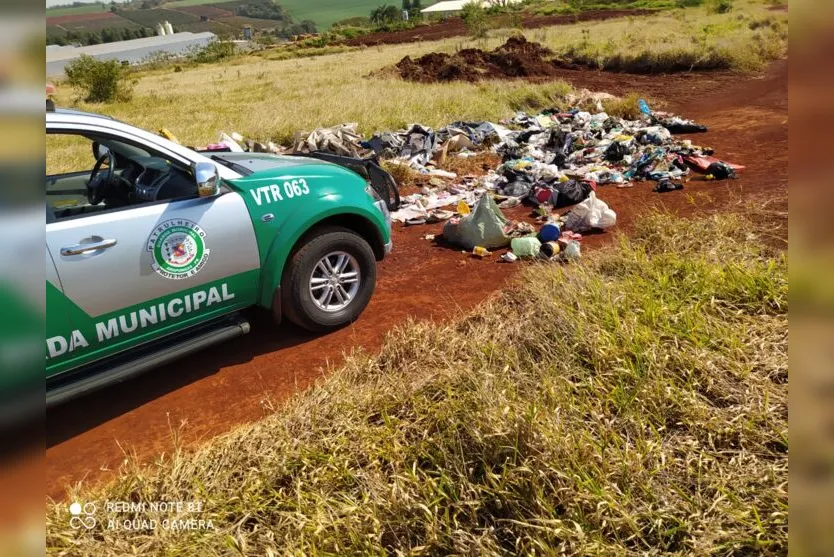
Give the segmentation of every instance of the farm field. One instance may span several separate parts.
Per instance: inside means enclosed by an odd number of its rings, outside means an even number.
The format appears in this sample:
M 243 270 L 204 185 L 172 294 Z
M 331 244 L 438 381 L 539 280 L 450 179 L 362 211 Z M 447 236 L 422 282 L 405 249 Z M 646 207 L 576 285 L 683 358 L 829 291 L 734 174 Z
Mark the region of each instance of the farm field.
M 95 44 L 103 39 L 98 33 L 107 29 L 130 29 L 143 28 L 147 30 L 154 30 L 157 24 L 166 21 L 172 24 L 175 30 L 195 32 L 210 31 L 224 38 L 236 38 L 240 36 L 242 27 L 248 25 L 256 29 L 280 29 L 288 24 L 282 20 L 254 18 L 236 15 L 236 8 L 243 4 L 239 1 L 206 3 L 171 8 L 171 3 L 159 8 L 145 9 L 125 8 L 117 12 L 77 13 L 52 17 L 53 10 L 47 10 L 47 39 L 50 43 L 78 41 L 82 44 Z
M 176 11 L 191 14 L 198 17 L 203 16 L 211 18 L 231 17 L 235 15 L 233 10 L 224 9 L 210 5 L 200 5 L 198 6 L 178 6 Z
M 119 16 L 111 12 L 107 11 L 108 12 L 101 12 L 81 14 L 72 14 L 57 16 L 48 15 L 47 20 L 47 25 L 68 25 L 77 22 L 84 22 L 105 21 L 119 19 Z
M 296 22 L 310 19 L 315 22 L 319 30 L 325 30 L 337 21 L 356 16 L 366 16 L 375 8 L 388 2 L 381 0 L 359 0 L 353 1 L 329 0 L 282 0 L 279 4 L 284 7 Z M 220 9 L 232 12 L 236 3 L 220 0 L 176 0 L 151 10 L 124 10 L 126 17 L 142 25 L 146 25 L 155 18 L 144 14 L 148 12 L 156 12 L 162 16 L 162 10 L 167 11 L 168 20 L 176 26 L 174 19 L 182 19 L 182 15 L 175 15 L 170 12 L 175 11 L 180 14 L 187 13 L 197 16 L 205 15 L 212 18 L 223 16 L 216 10 Z M 46 11 L 47 18 L 66 16 L 80 16 L 97 13 L 110 13 L 98 5 L 65 8 L 51 8 Z M 431 5 L 433 1 L 423 2 L 423 7 Z M 200 6 L 205 6 L 205 10 L 200 10 Z M 188 23 L 186 20 L 179 23 Z
M 283 0 L 281 3 L 296 21 L 309 20 L 314 21 L 320 31 L 326 30 L 335 22 L 352 17 L 367 16 L 375 8 L 383 4 L 389 4 L 393 2 L 382 0 L 353 0 L 348 2 L 340 0 Z M 434 2 L 423 2 L 423 7 L 426 7 Z
M 325 30 L 337 21 L 355 16 L 367 16 L 374 8 L 386 3 L 391 3 L 383 0 L 357 0 L 353 1 L 333 0 L 283 0 L 278 3 L 287 10 L 295 21 L 311 20 L 315 22 L 320 31 Z M 209 4 L 222 6 L 224 2 L 215 0 L 176 0 L 165 4 L 165 8 L 174 9 L 181 7 L 190 7 Z M 424 3 L 424 7 L 434 3 L 430 1 Z
M 124 10 L 120 12 L 121 16 L 145 27 L 154 27 L 159 21 L 169 21 L 173 26 L 199 21 L 199 17 L 195 15 L 169 9 L 157 8 L 148 10 Z
M 71 15 L 78 15 L 96 13 L 105 12 L 109 11 L 107 7 L 99 4 L 89 4 L 80 6 L 48 8 L 46 11 L 46 17 L 55 17 Z

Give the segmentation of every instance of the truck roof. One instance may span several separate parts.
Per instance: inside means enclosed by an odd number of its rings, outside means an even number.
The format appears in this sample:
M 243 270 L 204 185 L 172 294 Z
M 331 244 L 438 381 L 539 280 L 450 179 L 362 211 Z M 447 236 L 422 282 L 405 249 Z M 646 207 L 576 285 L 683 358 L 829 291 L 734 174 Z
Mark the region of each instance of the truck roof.
M 60 114 L 82 116 L 101 118 L 116 121 L 116 119 L 110 116 L 95 113 L 73 109 L 61 108 L 56 108 L 46 111 L 51 113 Z

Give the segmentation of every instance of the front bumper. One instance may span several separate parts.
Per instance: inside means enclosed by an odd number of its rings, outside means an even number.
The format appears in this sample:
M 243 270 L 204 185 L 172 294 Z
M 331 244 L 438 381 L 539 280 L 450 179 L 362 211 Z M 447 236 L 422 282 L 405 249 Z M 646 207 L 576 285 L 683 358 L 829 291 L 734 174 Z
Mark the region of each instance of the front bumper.
M 384 255 L 387 256 L 390 254 L 393 248 L 393 241 L 389 241 L 388 243 L 384 244 Z

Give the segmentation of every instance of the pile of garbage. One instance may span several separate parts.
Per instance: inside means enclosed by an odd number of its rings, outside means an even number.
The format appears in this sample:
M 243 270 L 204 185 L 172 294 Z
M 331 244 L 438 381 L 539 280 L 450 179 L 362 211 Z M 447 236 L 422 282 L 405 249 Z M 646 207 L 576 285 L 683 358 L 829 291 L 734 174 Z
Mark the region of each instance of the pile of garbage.
M 621 188 L 632 187 L 636 181 L 656 181 L 655 191 L 662 193 L 682 189 L 686 178 L 696 169 L 708 179 L 734 178 L 743 167 L 716 159 L 711 148 L 694 144 L 692 140 L 676 138 L 675 134 L 705 132 L 704 126 L 668 113 L 653 112 L 644 100 L 640 101 L 640 116 L 635 121 L 605 114 L 601 102 L 611 96 L 583 91 L 568 102 L 570 106 L 595 106 L 595 113 L 575 108 L 546 110 L 533 116 L 520 111 L 513 118 L 496 123 L 458 121 L 438 130 L 416 123 L 403 130 L 380 132 L 365 140 L 357 130 L 357 124 L 345 124 L 298 135 L 291 151 L 305 153 L 320 151 L 361 158 L 376 157 L 432 177 L 430 183 L 418 192 L 402 196 L 400 207 L 392 213 L 392 220 L 410 225 L 445 222 L 443 236 L 446 242 L 484 256 L 492 249 L 511 247 L 512 252 L 503 256 L 505 260 L 528 256 L 569 259 L 578 257 L 580 234 L 595 229 L 608 229 L 616 224 L 616 213 L 596 196 L 605 185 Z M 482 176 L 458 176 L 436 166 L 449 156 L 472 157 L 481 152 L 492 152 L 501 156 L 501 164 Z M 537 236 L 529 223 L 509 221 L 500 210 L 523 205 L 529 206 L 542 226 Z M 282 151 L 274 146 L 246 141 L 246 149 L 229 136 L 236 149 Z M 570 211 L 559 216 L 554 210 L 571 207 Z

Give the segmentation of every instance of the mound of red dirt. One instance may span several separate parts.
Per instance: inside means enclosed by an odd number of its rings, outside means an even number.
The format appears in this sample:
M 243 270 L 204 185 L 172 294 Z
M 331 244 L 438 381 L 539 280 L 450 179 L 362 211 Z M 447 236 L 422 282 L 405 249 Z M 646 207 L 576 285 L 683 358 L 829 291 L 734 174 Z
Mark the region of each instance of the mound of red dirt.
M 482 79 L 509 78 L 544 78 L 556 76 L 559 69 L 565 66 L 562 62 L 547 60 L 554 53 L 540 44 L 528 41 L 522 36 L 509 38 L 502 46 L 488 52 L 478 49 L 464 49 L 454 54 L 430 53 L 416 59 L 406 56 L 396 64 L 396 70 L 403 79 L 426 83 L 457 80 L 474 81 Z

